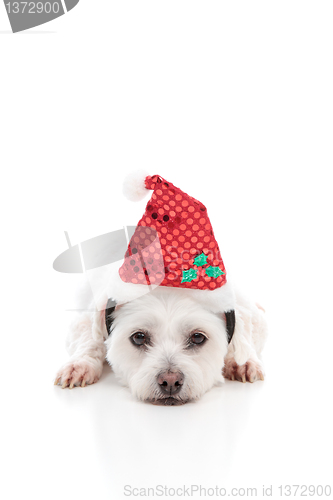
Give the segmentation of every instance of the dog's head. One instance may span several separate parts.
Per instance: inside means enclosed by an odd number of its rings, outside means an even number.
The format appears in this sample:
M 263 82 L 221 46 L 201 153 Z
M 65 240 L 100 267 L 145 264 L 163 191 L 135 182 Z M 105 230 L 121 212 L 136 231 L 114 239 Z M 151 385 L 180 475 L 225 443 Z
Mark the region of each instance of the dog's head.
M 107 358 L 119 380 L 130 388 L 132 392 L 138 399 L 158 404 L 175 405 L 199 398 L 216 383 L 223 380 L 221 372 L 227 350 L 227 337 L 225 324 L 221 316 L 211 312 L 187 295 L 183 295 L 181 290 L 174 290 L 164 287 L 159 288 L 118 308 L 113 314 L 112 332 L 107 341 Z

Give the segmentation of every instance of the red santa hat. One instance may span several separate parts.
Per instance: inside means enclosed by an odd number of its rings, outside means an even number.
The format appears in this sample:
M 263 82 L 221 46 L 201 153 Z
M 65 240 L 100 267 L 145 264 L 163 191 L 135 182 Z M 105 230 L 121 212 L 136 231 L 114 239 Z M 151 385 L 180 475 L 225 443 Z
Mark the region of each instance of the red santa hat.
M 152 195 L 129 243 L 124 261 L 120 267 L 113 286 L 112 297 L 119 304 L 137 297 L 157 286 L 171 287 L 189 294 L 215 311 L 228 311 L 234 309 L 234 294 L 232 288 L 227 281 L 227 274 L 206 208 L 202 203 L 158 175 L 150 176 L 141 172 L 126 178 L 124 185 L 124 194 L 133 201 L 139 201 L 152 189 Z

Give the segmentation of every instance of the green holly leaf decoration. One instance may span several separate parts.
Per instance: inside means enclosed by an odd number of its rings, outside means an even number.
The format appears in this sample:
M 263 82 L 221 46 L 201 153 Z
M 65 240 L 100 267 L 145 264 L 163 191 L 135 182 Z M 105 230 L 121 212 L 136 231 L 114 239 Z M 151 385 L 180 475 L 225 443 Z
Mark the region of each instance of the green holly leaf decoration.
M 205 270 L 207 275 L 210 277 L 216 278 L 221 275 L 224 274 L 225 274 L 219 267 L 215 267 L 211 266 Z
M 190 282 L 195 279 L 197 278 L 197 271 L 194 269 L 192 268 L 188 270 L 183 270 L 183 274 L 181 283 L 186 282 Z
M 203 265 L 207 264 L 207 256 L 203 253 L 199 254 L 194 260 L 194 265 L 199 266 L 205 266 Z

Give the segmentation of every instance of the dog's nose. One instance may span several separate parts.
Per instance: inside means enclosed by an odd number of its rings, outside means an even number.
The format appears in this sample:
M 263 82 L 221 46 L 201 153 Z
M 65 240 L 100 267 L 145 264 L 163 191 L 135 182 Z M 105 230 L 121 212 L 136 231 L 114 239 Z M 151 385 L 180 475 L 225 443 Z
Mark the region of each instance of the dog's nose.
M 184 374 L 181 372 L 166 371 L 162 373 L 157 377 L 157 382 L 159 385 L 162 392 L 171 396 L 176 394 L 180 391 L 184 381 Z

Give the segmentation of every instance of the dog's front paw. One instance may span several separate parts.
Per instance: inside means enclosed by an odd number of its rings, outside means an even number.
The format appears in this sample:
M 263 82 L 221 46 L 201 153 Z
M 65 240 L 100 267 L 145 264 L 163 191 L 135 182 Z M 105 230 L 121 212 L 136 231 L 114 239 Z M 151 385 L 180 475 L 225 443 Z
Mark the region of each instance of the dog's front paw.
M 231 380 L 237 380 L 245 383 L 247 381 L 252 383 L 258 380 L 264 380 L 264 376 L 262 368 L 260 364 L 252 360 L 248 360 L 244 365 L 239 366 L 234 359 L 229 359 L 231 360 L 226 361 L 222 372 L 224 377 Z
M 71 389 L 75 386 L 79 386 L 83 387 L 87 384 L 92 384 L 98 381 L 100 377 L 102 370 L 97 367 L 91 362 L 85 359 L 81 359 L 83 360 L 79 360 L 66 363 L 58 372 L 55 378 L 54 385 L 60 385 L 64 388 L 68 387 Z

